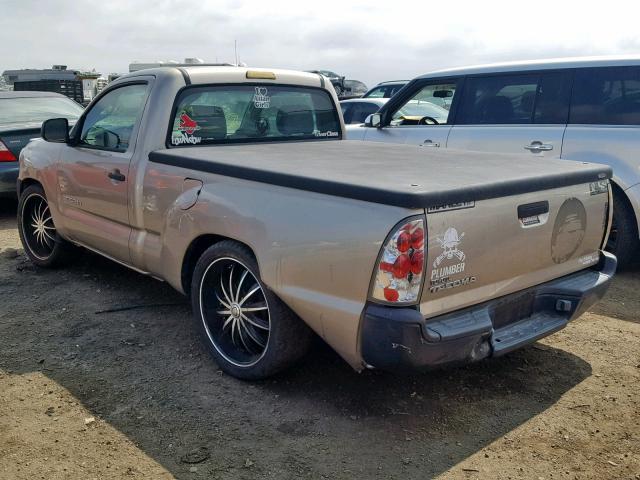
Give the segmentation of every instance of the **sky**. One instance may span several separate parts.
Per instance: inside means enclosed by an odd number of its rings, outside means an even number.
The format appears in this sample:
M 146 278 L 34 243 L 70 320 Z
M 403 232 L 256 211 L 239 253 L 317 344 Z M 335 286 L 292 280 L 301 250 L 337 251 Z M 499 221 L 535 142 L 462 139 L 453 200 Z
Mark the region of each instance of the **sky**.
M 95 69 L 105 75 L 112 72 L 125 73 L 132 61 L 182 60 L 187 57 L 197 57 L 209 62 L 234 62 L 234 40 L 238 47 L 239 61 L 255 67 L 332 70 L 348 78 L 360 80 L 371 86 L 380 81 L 409 78 L 442 68 L 515 60 L 591 55 L 640 54 L 640 1 L 553 1 L 543 0 L 481 1 L 325 0 L 314 2 L 274 0 L 249 1 L 245 0 L 91 0 L 0 0 L 0 70 L 20 68 L 48 68 L 54 64 L 64 64 L 75 69 Z

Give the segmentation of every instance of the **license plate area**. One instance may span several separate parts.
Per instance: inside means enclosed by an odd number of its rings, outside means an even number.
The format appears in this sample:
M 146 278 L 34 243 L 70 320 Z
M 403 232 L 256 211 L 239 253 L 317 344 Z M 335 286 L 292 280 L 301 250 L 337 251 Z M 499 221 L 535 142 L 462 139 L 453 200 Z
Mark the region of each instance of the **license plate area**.
M 535 296 L 533 292 L 526 292 L 514 297 L 512 296 L 499 301 L 493 306 L 490 315 L 493 326 L 496 330 L 523 319 L 531 317 L 533 314 Z

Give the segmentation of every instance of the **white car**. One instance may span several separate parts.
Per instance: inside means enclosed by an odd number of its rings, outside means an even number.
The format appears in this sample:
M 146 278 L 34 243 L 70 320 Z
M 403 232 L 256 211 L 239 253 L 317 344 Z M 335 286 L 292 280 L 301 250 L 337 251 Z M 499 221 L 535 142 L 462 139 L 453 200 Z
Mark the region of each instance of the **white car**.
M 414 79 L 363 126 L 347 125 L 348 139 L 421 145 L 425 147 L 512 153 L 520 152 L 527 156 L 560 158 L 605 163 L 613 167 L 614 224 L 607 248 L 616 254 L 621 265 L 627 265 L 638 257 L 640 205 L 640 56 L 564 59 L 501 64 L 437 71 Z M 406 122 L 407 108 L 421 101 L 441 102 L 447 114 L 433 122 L 426 113 L 423 118 Z
M 399 112 L 400 116 L 394 121 L 396 125 L 401 124 L 407 125 L 412 122 L 427 121 L 433 123 L 446 123 L 448 115 L 448 110 L 429 101 L 419 100 L 412 100 L 405 105 Z M 368 116 L 378 111 L 386 104 L 389 99 L 385 98 L 356 98 L 339 101 L 344 118 L 345 124 L 350 125 L 356 124 L 361 126 Z

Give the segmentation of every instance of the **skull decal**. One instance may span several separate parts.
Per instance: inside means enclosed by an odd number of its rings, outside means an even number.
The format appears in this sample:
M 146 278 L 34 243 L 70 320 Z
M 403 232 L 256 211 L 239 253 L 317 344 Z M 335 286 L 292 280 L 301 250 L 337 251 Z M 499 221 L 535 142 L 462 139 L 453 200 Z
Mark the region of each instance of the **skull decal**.
M 445 259 L 450 260 L 455 257 L 460 261 L 464 261 L 465 255 L 463 251 L 458 248 L 464 236 L 464 231 L 461 235 L 454 227 L 449 227 L 445 232 L 444 237 L 438 239 L 439 242 L 443 251 L 435 260 L 433 264 L 433 268 L 437 268 Z

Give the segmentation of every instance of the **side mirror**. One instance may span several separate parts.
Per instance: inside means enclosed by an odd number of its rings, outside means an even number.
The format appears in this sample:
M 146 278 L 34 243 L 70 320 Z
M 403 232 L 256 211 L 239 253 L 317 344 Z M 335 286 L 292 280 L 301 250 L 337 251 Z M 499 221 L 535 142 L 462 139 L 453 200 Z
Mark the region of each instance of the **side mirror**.
M 41 136 L 45 141 L 57 143 L 67 143 L 69 140 L 69 126 L 67 118 L 55 118 L 46 120 L 42 125 L 41 130 Z
M 381 128 L 382 119 L 381 114 L 377 113 L 374 113 L 367 116 L 364 124 L 368 127 Z

